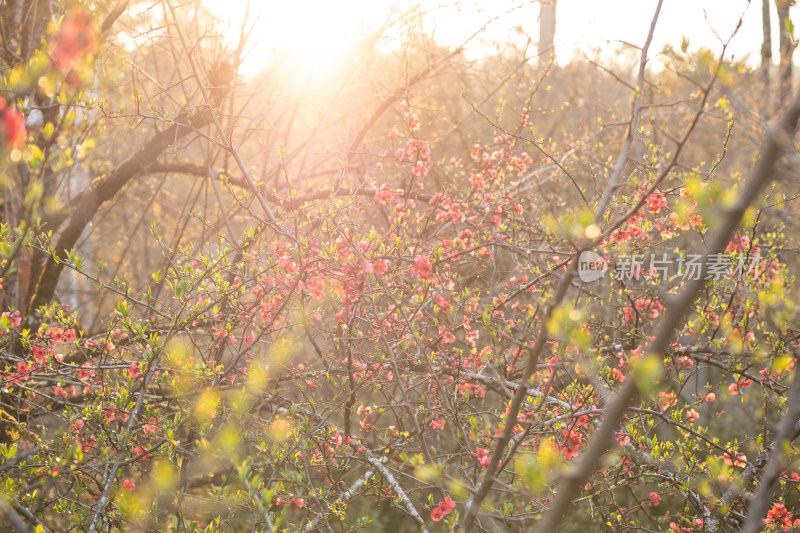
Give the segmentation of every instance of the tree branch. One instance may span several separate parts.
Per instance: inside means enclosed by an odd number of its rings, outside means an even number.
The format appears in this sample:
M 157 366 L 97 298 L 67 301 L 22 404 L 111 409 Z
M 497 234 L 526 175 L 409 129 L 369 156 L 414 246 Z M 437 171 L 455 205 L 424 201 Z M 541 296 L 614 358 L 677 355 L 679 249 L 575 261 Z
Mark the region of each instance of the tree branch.
M 777 484 L 781 474 L 786 468 L 790 454 L 788 448 L 797 423 L 800 418 L 800 368 L 797 367 L 788 403 L 787 412 L 779 427 L 773 444 L 771 457 L 767 463 L 765 473 L 759 483 L 758 489 L 751 506 L 744 526 L 740 532 L 745 533 L 758 533 L 763 527 L 762 519 L 766 514 L 771 500 L 772 494 Z
M 644 352 L 660 357 L 667 349 L 680 321 L 692 304 L 697 293 L 705 284 L 705 275 L 709 256 L 723 251 L 747 209 L 772 176 L 779 156 L 792 142 L 800 115 L 800 94 L 798 94 L 788 111 L 774 128 L 770 130 L 756 167 L 733 205 L 724 214 L 724 218 L 719 228 L 710 238 L 708 248 L 701 261 L 701 274 L 685 287 L 682 293 L 667 306 L 670 310 L 660 324 L 655 339 Z M 629 379 L 623 388 L 607 407 L 606 416 L 592 443 L 571 473 L 563 479 L 553 503 L 537 525 L 535 532 L 555 531 L 574 497 L 597 467 L 602 456 L 613 442 L 613 435 L 617 430 L 628 405 L 639 393 L 634 379 Z
M 632 105 L 631 118 L 628 124 L 626 136 L 621 153 L 613 170 L 610 180 L 596 211 L 598 216 L 603 214 L 618 188 L 624 168 L 627 163 L 636 127 L 641 109 L 645 80 L 645 72 L 648 59 L 647 54 L 654 35 L 656 25 L 664 0 L 659 0 L 655 10 L 644 46 L 642 47 L 636 88 Z
M 90 184 L 89 188 L 76 197 L 74 201 L 75 206 L 66 220 L 67 226 L 61 231 L 54 249 L 54 254 L 60 254 L 73 249 L 84 229 L 96 214 L 101 205 L 110 200 L 135 177 L 141 174 L 171 145 L 189 133 L 208 124 L 213 119 L 213 112 L 207 108 L 181 114 L 171 126 L 155 134 L 132 156 L 111 172 L 97 178 Z M 35 291 L 25 312 L 29 315 L 39 307 L 51 301 L 65 264 L 50 256 L 38 280 Z M 61 220 L 52 220 L 52 230 L 61 226 Z

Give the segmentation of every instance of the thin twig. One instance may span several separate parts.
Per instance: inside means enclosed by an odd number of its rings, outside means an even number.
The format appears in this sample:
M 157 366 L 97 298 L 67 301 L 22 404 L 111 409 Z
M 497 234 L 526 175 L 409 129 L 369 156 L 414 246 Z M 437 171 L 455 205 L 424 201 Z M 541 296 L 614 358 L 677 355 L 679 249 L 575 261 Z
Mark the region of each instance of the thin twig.
M 796 425 L 800 417 L 800 367 L 797 367 L 788 403 L 787 412 L 778 429 L 772 449 L 772 454 L 766 466 L 764 474 L 759 483 L 758 489 L 752 501 L 746 521 L 740 533 L 757 533 L 762 530 L 763 524 L 762 520 L 766 514 L 771 501 L 772 494 L 782 473 L 788 465 L 790 454 L 786 446 L 791 440 Z
M 723 251 L 746 211 L 772 176 L 779 156 L 791 144 L 800 116 L 800 93 L 778 125 L 768 132 L 766 143 L 751 177 L 745 184 L 734 205 L 725 212 L 725 216 L 719 228 L 708 241 L 708 248 L 701 261 L 701 274 L 684 288 L 683 292 L 667 306 L 670 310 L 660 324 L 654 340 L 644 352 L 661 358 L 668 348 L 681 319 L 690 307 L 699 291 L 705 284 L 705 274 L 709 256 Z M 593 441 L 576 466 L 562 481 L 551 506 L 537 525 L 536 532 L 548 532 L 555 531 L 577 492 L 584 486 L 585 482 L 598 466 L 603 455 L 613 442 L 613 437 L 629 404 L 638 394 L 636 380 L 630 378 L 619 393 L 608 405 L 604 422 L 596 433 Z M 713 518 L 708 527 L 717 527 Z
M 608 185 L 598 205 L 596 212 L 596 218 L 600 218 L 605 211 L 618 188 L 624 168 L 627 163 L 634 137 L 634 133 L 640 114 L 644 89 L 648 50 L 652 42 L 658 18 L 663 4 L 663 0 L 659 0 L 651 22 L 647 38 L 641 52 L 637 83 L 632 106 L 631 116 L 622 150 L 614 168 Z

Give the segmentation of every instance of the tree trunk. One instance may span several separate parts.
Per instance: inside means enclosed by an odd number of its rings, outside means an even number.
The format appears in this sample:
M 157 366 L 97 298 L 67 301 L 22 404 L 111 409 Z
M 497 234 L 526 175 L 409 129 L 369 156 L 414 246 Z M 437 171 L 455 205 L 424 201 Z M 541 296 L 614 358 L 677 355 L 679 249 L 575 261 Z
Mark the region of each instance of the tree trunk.
M 761 50 L 761 61 L 760 74 L 764 90 L 765 100 L 762 109 L 762 116 L 765 117 L 770 114 L 770 97 L 770 73 L 772 61 L 771 21 L 770 4 L 770 0 L 762 0 L 762 22 L 763 40 Z
M 555 53 L 554 46 L 554 42 L 556 22 L 556 0 L 541 0 L 540 4 L 539 29 L 539 61 L 540 65 L 544 65 L 548 64 Z
M 781 107 L 787 104 L 791 96 L 793 71 L 792 64 L 792 56 L 796 46 L 790 29 L 792 24 L 789 14 L 789 10 L 796 0 L 775 0 L 778 16 L 779 29 L 780 59 L 779 80 L 780 78 L 779 93 L 779 104 Z
M 86 190 L 72 199 L 74 206 L 68 217 L 54 222 L 48 227 L 55 232 L 66 220 L 66 225 L 58 235 L 58 239 L 54 249 L 54 254 L 60 254 L 63 259 L 64 255 L 73 250 L 83 230 L 91 221 L 102 204 L 110 200 L 133 179 L 145 172 L 167 148 L 188 134 L 210 123 L 213 118 L 212 110 L 200 109 L 199 111 L 187 112 L 177 116 L 173 125 L 155 134 L 129 158 L 112 171 L 102 176 L 95 178 Z M 65 266 L 63 260 L 57 260 L 52 256 L 48 256 L 40 275 L 26 313 L 26 317 L 35 312 L 37 308 L 52 301 L 60 276 Z

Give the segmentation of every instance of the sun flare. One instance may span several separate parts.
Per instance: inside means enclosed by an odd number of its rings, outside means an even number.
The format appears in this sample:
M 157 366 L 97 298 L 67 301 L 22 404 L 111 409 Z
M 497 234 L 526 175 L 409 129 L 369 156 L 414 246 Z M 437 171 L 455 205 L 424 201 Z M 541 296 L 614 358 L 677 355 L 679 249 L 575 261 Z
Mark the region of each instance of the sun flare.
M 368 28 L 386 14 L 385 5 L 365 0 L 352 0 L 345 2 L 333 2 L 322 0 L 315 0 L 299 2 L 261 2 L 250 0 L 202 0 L 210 12 L 219 19 L 221 32 L 229 43 L 237 43 L 244 20 L 246 31 L 251 31 L 241 70 L 245 75 L 255 75 L 267 64 L 276 60 L 300 74 L 314 77 L 328 73 L 342 64 L 342 59 L 350 48 L 367 34 Z

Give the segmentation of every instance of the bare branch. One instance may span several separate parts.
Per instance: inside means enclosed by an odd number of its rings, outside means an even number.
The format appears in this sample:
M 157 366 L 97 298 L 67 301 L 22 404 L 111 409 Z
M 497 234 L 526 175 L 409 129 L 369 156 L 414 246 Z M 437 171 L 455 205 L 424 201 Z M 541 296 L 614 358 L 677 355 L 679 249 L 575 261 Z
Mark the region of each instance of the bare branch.
M 655 339 L 644 352 L 660 357 L 667 350 L 681 319 L 691 306 L 697 293 L 707 283 L 704 279 L 709 256 L 723 251 L 747 209 L 772 177 L 779 156 L 791 144 L 800 116 L 800 93 L 789 110 L 775 127 L 770 130 L 755 169 L 745 184 L 735 203 L 725 213 L 725 217 L 717 231 L 709 239 L 708 248 L 701 261 L 701 275 L 689 282 L 682 292 L 668 306 L 670 310 L 660 324 Z M 569 475 L 563 479 L 553 503 L 537 525 L 536 532 L 555 531 L 575 495 L 599 464 L 601 457 L 612 444 L 614 434 L 617 430 L 628 405 L 639 394 L 634 379 L 630 379 L 608 405 L 605 420 L 596 434 L 592 443 Z
M 607 187 L 598 205 L 595 218 L 600 218 L 605 211 L 619 186 L 623 171 L 628 161 L 628 157 L 633 143 L 635 129 L 638 123 L 643 97 L 646 67 L 648 60 L 648 53 L 662 6 L 664 0 L 659 0 L 654 13 L 645 43 L 641 50 L 639 69 L 637 79 L 637 84 L 632 105 L 631 117 L 628 126 L 625 140 L 619 157 L 613 170 Z
M 788 467 L 791 454 L 788 448 L 800 416 L 800 370 L 796 369 L 793 383 L 788 403 L 787 412 L 779 427 L 773 444 L 771 457 L 768 462 L 763 476 L 759 483 L 758 490 L 753 498 L 745 524 L 741 531 L 745 533 L 756 533 L 762 530 L 763 523 L 762 519 L 766 515 L 773 492 L 783 471 Z

